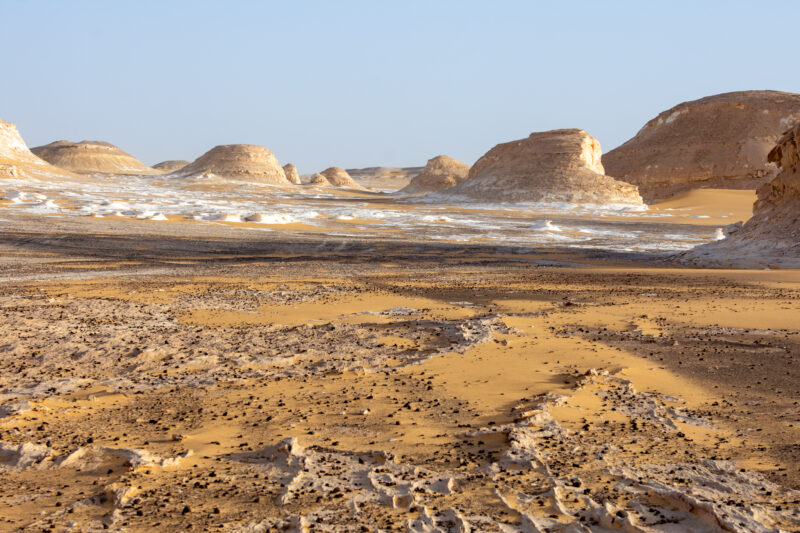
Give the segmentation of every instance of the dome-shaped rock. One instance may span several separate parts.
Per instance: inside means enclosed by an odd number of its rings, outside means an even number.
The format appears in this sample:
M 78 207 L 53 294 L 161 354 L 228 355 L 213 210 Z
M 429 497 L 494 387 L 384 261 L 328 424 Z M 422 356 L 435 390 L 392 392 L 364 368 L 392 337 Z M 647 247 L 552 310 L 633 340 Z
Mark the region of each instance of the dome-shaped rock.
M 775 167 L 767 162 L 766 156 L 782 133 L 800 120 L 800 94 L 771 91 L 742 91 L 721 94 L 679 104 L 653 118 L 631 139 L 603 156 L 604 167 L 609 175 L 639 186 L 640 192 L 647 201 L 662 199 L 696 188 L 721 188 L 754 189 L 773 178 L 776 173 Z
M 174 173 L 181 176 L 189 176 L 207 174 L 211 174 L 230 179 L 259 183 L 277 185 L 291 185 L 277 159 L 271 151 L 262 146 L 254 145 L 235 144 L 216 146 L 193 162 Z
M 440 191 L 451 188 L 466 179 L 470 169 L 469 165 L 454 159 L 446 155 L 440 155 L 428 160 L 424 168 L 419 174 L 414 177 L 408 185 L 399 191 L 401 194 L 420 195 Z
M 82 141 L 78 143 L 63 140 L 30 149 L 33 153 L 57 167 L 80 174 L 106 174 L 129 175 L 154 174 L 159 172 L 146 165 L 134 157 L 112 144 L 101 141 Z

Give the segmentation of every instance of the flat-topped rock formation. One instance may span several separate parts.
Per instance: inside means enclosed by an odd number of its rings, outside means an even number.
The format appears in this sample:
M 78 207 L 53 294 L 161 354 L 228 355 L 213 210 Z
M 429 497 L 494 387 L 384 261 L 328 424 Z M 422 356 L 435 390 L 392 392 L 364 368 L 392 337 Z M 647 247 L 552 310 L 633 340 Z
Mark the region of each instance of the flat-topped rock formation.
M 426 165 L 420 173 L 414 177 L 408 185 L 399 191 L 402 194 L 415 195 L 419 195 L 442 191 L 450 188 L 465 180 L 467 177 L 470 169 L 469 165 L 446 155 L 440 155 L 428 160 Z
M 190 176 L 212 174 L 225 178 L 257 183 L 288 186 L 292 184 L 286 177 L 283 169 L 272 152 L 263 146 L 239 144 L 216 146 L 188 165 L 174 173 L 180 176 Z
M 800 267 L 800 122 L 780 137 L 776 145 L 768 154 L 767 159 L 780 170 L 779 174 L 771 181 L 758 189 L 752 217 L 739 229 L 736 224 L 724 229 L 723 235 L 727 234 L 726 238 L 694 249 L 679 256 L 681 261 L 740 266 L 760 266 L 773 264 L 795 268 Z
M 563 129 L 534 133 L 524 139 L 497 145 L 478 160 L 469 171 L 468 178 L 457 185 L 438 194 L 450 198 L 484 202 L 562 202 L 586 204 L 626 204 L 641 205 L 642 201 L 635 186 L 614 179 L 604 174 L 600 144 L 585 131 L 578 129 Z
M 154 174 L 159 172 L 112 144 L 101 141 L 89 141 L 85 140 L 77 143 L 63 140 L 30 149 L 33 153 L 57 167 L 80 174 L 131 175 Z
M 0 178 L 17 178 L 34 177 L 38 178 L 51 177 L 76 177 L 69 172 L 54 166 L 35 155 L 28 147 L 22 138 L 14 124 L 0 120 Z
M 191 162 L 184 160 L 167 160 L 169 161 L 164 161 L 157 164 L 151 167 L 162 172 L 166 173 L 170 173 L 183 168 Z
M 359 184 L 349 175 L 347 171 L 339 167 L 329 167 L 321 172 L 320 174 L 325 177 L 331 186 L 338 187 L 356 189 L 361 189 L 365 188 Z
M 300 184 L 301 182 L 299 174 L 295 165 L 290 163 L 283 166 L 284 173 L 288 181 L 294 184 Z
M 800 119 L 800 94 L 771 91 L 743 91 L 721 94 L 679 104 L 653 118 L 631 139 L 602 157 L 607 174 L 639 186 L 640 192 L 647 201 L 659 200 L 696 188 L 754 189 L 774 178 L 777 169 L 765 158 L 782 133 Z

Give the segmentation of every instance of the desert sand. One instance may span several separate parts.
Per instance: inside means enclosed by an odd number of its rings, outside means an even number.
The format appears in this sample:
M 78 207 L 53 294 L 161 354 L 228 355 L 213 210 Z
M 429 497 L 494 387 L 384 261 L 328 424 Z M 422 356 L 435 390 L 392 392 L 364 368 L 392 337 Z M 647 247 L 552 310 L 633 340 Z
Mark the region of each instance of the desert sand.
M 800 275 L 795 271 L 775 272 L 677 269 L 611 254 L 599 259 L 588 251 L 530 249 L 523 253 L 497 247 L 320 237 L 282 232 L 251 238 L 224 226 L 204 227 L 145 222 L 71 217 L 12 224 L 0 241 L 0 270 L 4 336 L 0 436 L 0 528 L 12 531 L 55 529 L 147 531 L 178 529 L 242 531 L 297 530 L 352 531 L 586 531 L 792 531 L 800 526 L 800 464 L 797 460 L 800 335 Z M 204 240 L 193 239 L 191 228 L 203 228 Z
M 754 189 L 774 178 L 778 170 L 767 159 L 767 155 L 783 132 L 800 120 L 800 94 L 772 91 L 740 91 L 705 97 L 698 100 L 683 103 L 663 112 L 645 124 L 635 136 L 622 145 L 604 155 L 603 160 L 607 173 L 611 176 L 637 185 L 645 201 L 657 201 L 695 188 Z

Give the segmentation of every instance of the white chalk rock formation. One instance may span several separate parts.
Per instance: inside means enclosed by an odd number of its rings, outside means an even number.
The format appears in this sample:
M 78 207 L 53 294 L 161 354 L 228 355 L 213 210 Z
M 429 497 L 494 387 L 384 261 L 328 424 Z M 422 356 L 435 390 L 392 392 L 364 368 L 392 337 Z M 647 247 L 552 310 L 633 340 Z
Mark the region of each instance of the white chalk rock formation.
M 564 129 L 534 133 L 524 139 L 497 145 L 478 160 L 471 168 L 467 179 L 439 194 L 445 197 L 485 202 L 521 203 L 526 202 L 564 202 L 582 204 L 624 204 L 641 205 L 642 201 L 635 186 L 614 179 L 604 174 L 599 143 L 585 131 L 578 129 Z
M 365 189 L 361 185 L 354 181 L 352 177 L 343 168 L 337 167 L 330 167 L 319 173 L 325 177 L 331 186 L 344 188 L 357 189 Z
M 606 172 L 613 177 L 637 185 L 643 197 L 648 201 L 663 199 L 695 188 L 721 188 L 754 189 L 774 178 L 777 172 L 775 166 L 768 162 L 766 156 L 783 132 L 800 120 L 800 94 L 771 91 L 743 91 L 716 95 L 682 103 L 660 114 L 649 122 L 631 139 L 602 157 Z
M 284 172 L 288 181 L 294 184 L 300 184 L 301 182 L 297 169 L 295 165 L 290 163 L 283 166 Z
M 402 194 L 415 195 L 419 195 L 442 191 L 453 187 L 467 178 L 470 169 L 469 165 L 446 155 L 440 155 L 428 160 L 424 168 L 419 174 L 414 177 L 408 185 L 399 191 Z
M 63 140 L 30 149 L 36 155 L 57 167 L 80 174 L 129 175 L 155 174 L 159 172 L 148 166 L 124 151 L 110 143 L 99 141 L 82 141 L 78 143 Z
M 75 177 L 73 174 L 50 164 L 34 154 L 28 147 L 20 135 L 15 125 L 4 121 L 0 120 L 0 178 L 18 178 L 33 177 L 38 179 L 50 177 Z
M 698 247 L 678 256 L 682 262 L 751 267 L 760 266 L 771 266 L 800 267 L 800 122 L 780 137 L 776 145 L 767 156 L 768 161 L 780 169 L 779 175 L 758 189 L 752 217 L 743 225 L 733 224 L 721 232 L 724 239 Z
M 288 186 L 292 185 L 273 153 L 265 147 L 256 145 L 233 144 L 217 146 L 210 150 L 190 164 L 173 174 L 180 176 L 191 176 L 211 174 L 225 178 L 250 182 L 274 185 Z

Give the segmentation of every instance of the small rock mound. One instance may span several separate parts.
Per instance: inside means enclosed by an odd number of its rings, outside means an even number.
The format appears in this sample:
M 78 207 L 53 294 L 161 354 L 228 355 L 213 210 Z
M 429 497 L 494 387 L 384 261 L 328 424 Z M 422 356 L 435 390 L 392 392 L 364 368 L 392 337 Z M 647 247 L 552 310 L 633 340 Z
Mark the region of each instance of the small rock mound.
M 343 168 L 337 167 L 330 167 L 319 173 L 325 177 L 331 186 L 337 187 L 357 189 L 363 189 L 363 187 L 353 180 L 353 179 Z
M 180 176 L 190 176 L 211 174 L 230 179 L 273 185 L 291 185 L 277 159 L 272 152 L 263 146 L 253 145 L 234 144 L 217 146 L 210 150 L 190 164 L 175 173 Z
M 780 137 L 776 146 L 768 153 L 767 160 L 780 169 L 780 173 L 771 181 L 758 189 L 753 215 L 743 226 L 732 225 L 719 232 L 727 238 L 698 247 L 678 256 L 680 262 L 721 265 L 760 266 L 773 264 L 795 268 L 800 266 L 800 122 Z
M 309 185 L 320 186 L 331 186 L 331 184 L 325 176 L 320 173 L 314 173 L 309 180 Z
M 800 119 L 800 94 L 771 91 L 742 91 L 716 95 L 680 104 L 660 114 L 649 122 L 631 139 L 602 157 L 607 174 L 638 186 L 643 197 L 648 201 L 663 199 L 696 188 L 754 189 L 774 178 L 777 169 L 767 161 L 766 156 L 782 133 Z
M 297 169 L 295 165 L 291 163 L 283 166 L 284 172 L 288 181 L 294 184 L 300 184 L 301 182 Z
M 441 191 L 453 187 L 467 178 L 471 167 L 467 164 L 459 161 L 445 155 L 440 155 L 428 160 L 423 170 L 416 176 L 411 181 L 408 185 L 399 191 L 401 194 L 418 195 Z
M 112 144 L 100 141 L 82 141 L 78 143 L 63 140 L 30 149 L 34 154 L 57 167 L 80 174 L 105 174 L 128 175 L 154 174 L 158 172 Z
M 167 160 L 169 161 L 164 161 L 157 164 L 151 167 L 162 172 L 166 173 L 170 173 L 181 169 L 188 165 L 190 161 L 182 160 Z
M 497 145 L 478 160 L 469 171 L 468 178 L 459 184 L 440 193 L 444 197 L 486 202 L 564 202 L 582 204 L 626 204 L 641 205 L 642 201 L 635 186 L 614 179 L 604 174 L 599 143 L 585 131 L 578 129 L 564 129 L 533 133 L 528 138 Z

